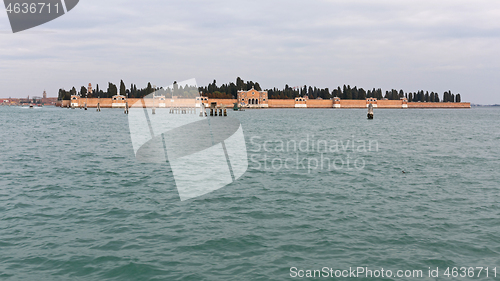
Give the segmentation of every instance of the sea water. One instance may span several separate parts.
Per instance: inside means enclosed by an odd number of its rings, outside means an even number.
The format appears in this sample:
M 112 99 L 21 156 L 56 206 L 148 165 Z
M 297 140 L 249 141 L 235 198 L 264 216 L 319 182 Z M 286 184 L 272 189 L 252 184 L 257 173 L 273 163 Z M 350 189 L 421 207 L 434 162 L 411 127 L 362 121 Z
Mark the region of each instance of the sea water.
M 247 172 L 234 183 L 201 197 L 181 202 L 169 164 L 146 164 L 136 161 L 129 131 L 127 115 L 121 110 L 104 109 L 100 112 L 47 107 L 41 108 L 0 107 L 0 280 L 292 280 L 312 274 L 316 279 L 341 280 L 356 271 L 357 280 L 450 280 L 462 274 L 463 267 L 473 274 L 456 280 L 496 280 L 494 270 L 500 271 L 500 110 L 494 108 L 410 110 L 375 110 L 375 120 L 366 120 L 366 110 L 348 109 L 269 109 L 227 113 L 240 120 L 244 131 L 249 164 Z M 398 273 L 413 275 L 399 278 Z

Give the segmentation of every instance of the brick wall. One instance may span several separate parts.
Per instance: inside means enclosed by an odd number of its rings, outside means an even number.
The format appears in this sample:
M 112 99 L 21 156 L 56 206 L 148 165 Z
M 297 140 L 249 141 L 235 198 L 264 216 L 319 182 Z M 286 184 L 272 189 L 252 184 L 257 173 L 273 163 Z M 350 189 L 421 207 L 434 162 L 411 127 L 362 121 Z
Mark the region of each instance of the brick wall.
M 295 108 L 295 100 L 293 99 L 270 99 L 268 102 L 270 108 Z
M 409 102 L 408 104 L 408 108 L 470 108 L 472 104 L 468 103 L 441 103 L 443 102 L 435 103 Z
M 378 100 L 377 103 L 377 108 L 402 108 L 403 102 L 402 100 Z
M 231 107 L 231 108 L 235 105 L 233 104 L 238 102 L 238 100 L 236 99 L 209 99 L 208 103 L 209 105 L 209 107 L 212 102 L 217 102 L 217 106 L 221 106 L 222 105 L 227 107 Z
M 470 103 L 422 103 L 408 102 L 408 108 L 469 108 L 471 107 Z M 270 108 L 295 108 L 295 99 L 270 99 L 268 102 Z M 194 107 L 195 102 L 191 99 L 176 99 L 173 104 L 170 99 L 165 99 L 165 107 Z M 368 103 L 364 100 L 340 100 L 341 108 L 366 108 Z M 333 108 L 333 100 L 308 100 L 306 103 L 308 108 Z M 403 101 L 399 100 L 379 100 L 377 103 L 377 108 L 402 108 Z M 238 101 L 235 99 L 209 99 L 208 104 L 216 101 L 218 106 L 223 105 L 227 107 L 232 107 Z M 128 99 L 129 107 L 142 107 L 143 105 L 142 99 L 136 99 L 132 98 Z M 100 98 L 101 108 L 112 108 L 112 100 L 110 99 Z M 91 108 L 96 108 L 99 99 L 95 98 L 89 98 L 87 101 L 87 106 Z M 153 99 L 145 99 L 144 103 L 146 107 L 153 107 Z M 58 106 L 66 107 L 70 107 L 70 101 L 58 102 Z M 85 99 L 80 99 L 80 105 L 83 107 L 85 103 Z M 155 100 L 155 107 L 159 107 L 159 100 Z
M 310 108 L 333 108 L 333 101 L 331 100 L 307 100 L 307 107 Z
M 366 100 L 340 100 L 341 108 L 366 108 Z

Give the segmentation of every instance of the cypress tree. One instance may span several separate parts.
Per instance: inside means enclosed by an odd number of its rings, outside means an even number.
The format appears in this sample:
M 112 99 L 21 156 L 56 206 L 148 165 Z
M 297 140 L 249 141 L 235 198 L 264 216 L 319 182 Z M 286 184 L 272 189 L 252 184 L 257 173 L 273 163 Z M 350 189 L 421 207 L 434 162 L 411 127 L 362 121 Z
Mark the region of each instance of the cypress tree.
M 85 86 L 81 86 L 80 92 L 80 96 L 83 97 L 87 97 L 87 88 Z
M 344 92 L 345 96 L 345 99 L 351 100 L 352 98 L 352 88 L 351 90 L 350 85 L 348 85 L 345 94 Z
M 115 95 L 117 95 L 118 92 L 117 89 L 116 85 L 112 84 L 114 83 L 109 82 L 108 84 L 108 88 L 107 92 L 106 97 L 109 98 Z
M 358 92 L 358 97 L 360 100 L 364 100 L 368 97 L 366 97 L 366 93 L 364 89 L 362 88 L 360 88 Z
M 358 90 L 356 86 L 352 89 L 351 94 L 352 92 L 352 99 L 357 100 L 358 98 Z
M 120 95 L 125 96 L 126 94 L 126 87 L 123 81 L 124 80 L 121 80 L 120 85 Z

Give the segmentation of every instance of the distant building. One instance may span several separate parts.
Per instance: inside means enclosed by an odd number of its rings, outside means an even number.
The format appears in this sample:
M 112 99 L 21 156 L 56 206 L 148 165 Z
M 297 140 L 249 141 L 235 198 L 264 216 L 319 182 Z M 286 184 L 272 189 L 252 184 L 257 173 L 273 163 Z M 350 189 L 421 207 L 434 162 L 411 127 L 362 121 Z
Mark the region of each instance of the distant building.
M 154 106 L 157 105 L 158 105 L 159 108 L 165 108 L 166 106 L 166 99 L 164 95 L 160 95 L 156 96 L 155 94 L 154 99 Z
M 238 103 L 243 106 L 250 107 L 268 107 L 268 92 L 266 91 L 258 91 L 253 88 L 251 90 L 247 91 L 238 91 Z
M 208 107 L 208 99 L 209 101 L 208 97 L 204 97 L 202 96 L 200 97 L 196 97 L 196 103 L 195 107 L 200 108 L 203 103 L 205 107 Z
M 44 89 L 43 95 L 43 99 L 46 99 L 47 98 L 47 94 L 45 90 Z
M 405 97 L 403 97 L 399 99 L 402 101 L 402 108 L 408 108 L 408 99 Z
M 295 100 L 295 108 L 307 108 L 307 102 L 308 98 L 306 98 L 307 96 L 305 97 L 296 97 Z
M 377 98 L 367 98 L 366 100 L 366 104 L 368 108 L 371 103 L 373 107 L 373 108 L 377 108 L 378 106 L 378 102 Z
M 333 100 L 333 108 L 341 108 L 341 99 L 338 97 L 334 97 Z
M 71 107 L 75 108 L 80 106 L 80 97 L 77 95 L 71 95 Z
M 127 101 L 125 96 L 119 94 L 112 97 L 112 108 L 125 108 L 126 106 Z

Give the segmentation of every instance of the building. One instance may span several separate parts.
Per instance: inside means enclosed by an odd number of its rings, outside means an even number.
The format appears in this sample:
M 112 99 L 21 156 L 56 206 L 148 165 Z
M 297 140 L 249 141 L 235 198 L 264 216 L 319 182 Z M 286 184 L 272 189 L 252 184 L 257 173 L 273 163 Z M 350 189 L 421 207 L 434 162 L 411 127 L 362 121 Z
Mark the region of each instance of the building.
M 307 96 L 305 97 L 296 97 L 295 100 L 295 108 L 307 108 L 307 102 L 308 98 L 306 98 Z
M 402 101 L 402 108 L 408 108 L 408 99 L 405 97 L 403 97 L 399 99 Z
M 341 99 L 338 97 L 334 97 L 333 100 L 333 108 L 341 108 Z
M 112 108 L 125 108 L 127 103 L 127 100 L 125 96 L 119 94 L 112 97 Z
M 205 107 L 208 107 L 208 99 L 209 101 L 208 97 L 207 97 L 199 96 L 201 97 L 196 97 L 196 102 L 195 107 L 200 108 L 201 108 L 202 103 Z
M 268 92 L 266 91 L 258 91 L 253 88 L 251 90 L 247 91 L 238 91 L 238 103 L 243 107 L 253 107 L 260 108 L 269 107 L 268 102 Z
M 43 95 L 43 99 L 46 99 L 47 98 L 47 94 L 45 90 L 44 89 Z
M 157 96 L 155 95 L 153 96 L 154 100 L 153 106 L 155 107 L 156 105 L 160 108 L 165 108 L 166 106 L 166 99 L 164 95 L 159 95 Z
M 71 95 L 71 102 L 70 106 L 73 108 L 76 108 L 80 106 L 80 97 L 77 95 Z
M 377 108 L 378 106 L 378 100 L 375 98 L 367 98 L 366 101 L 367 103 L 367 107 L 369 107 L 369 104 L 372 104 L 373 108 Z

